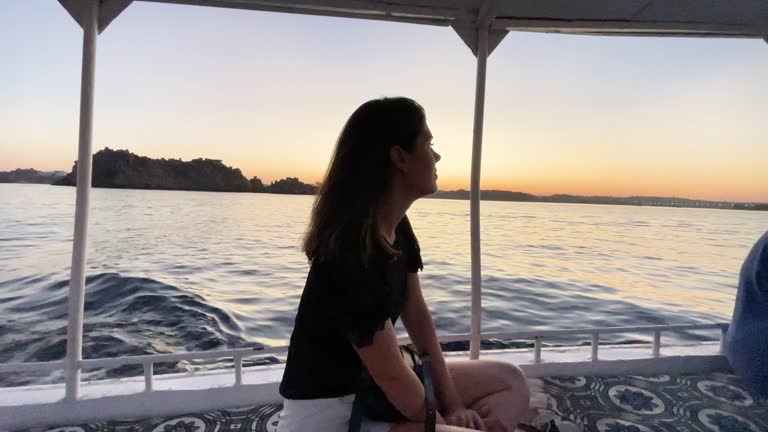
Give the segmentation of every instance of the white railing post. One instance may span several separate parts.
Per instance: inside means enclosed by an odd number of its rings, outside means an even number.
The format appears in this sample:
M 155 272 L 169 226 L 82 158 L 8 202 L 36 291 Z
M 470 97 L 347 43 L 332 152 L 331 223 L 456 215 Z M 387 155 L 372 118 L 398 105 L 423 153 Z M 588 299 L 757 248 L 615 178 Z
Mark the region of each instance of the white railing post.
M 234 355 L 235 371 L 235 386 L 239 386 L 242 385 L 243 379 L 243 370 L 242 361 L 243 355 Z
M 592 335 L 591 348 L 591 360 L 593 361 L 597 361 L 598 359 L 599 333 L 593 333 Z
M 480 181 L 481 159 L 485 98 L 486 82 L 486 70 L 488 51 L 488 43 L 489 23 L 480 23 L 478 30 L 478 40 L 475 103 L 471 173 L 470 204 L 471 240 L 471 285 L 472 289 L 471 304 L 471 314 L 470 359 L 479 359 L 481 336 L 482 306 L 481 301 L 481 260 L 480 237 Z
M 541 337 L 537 335 L 534 339 L 534 363 L 539 364 L 537 363 L 541 363 Z
M 82 347 L 85 280 L 86 250 L 91 182 L 93 115 L 96 44 L 98 32 L 99 0 L 90 0 L 86 9 L 87 18 L 83 23 L 83 41 L 78 157 L 76 179 L 76 202 L 74 235 L 68 301 L 68 315 L 66 365 L 66 389 L 65 400 L 76 400 L 79 396 L 80 372 L 80 362 L 82 358 Z
M 655 330 L 654 333 L 653 344 L 652 353 L 653 357 L 659 357 L 660 355 L 661 341 L 661 331 L 659 330 Z
M 720 354 L 725 354 L 725 349 L 726 339 L 728 328 L 729 327 L 723 326 L 720 327 L 721 332 L 720 341 Z
M 144 361 L 143 364 L 144 374 L 145 388 L 145 392 L 149 392 L 153 391 L 153 367 L 154 363 L 151 361 Z

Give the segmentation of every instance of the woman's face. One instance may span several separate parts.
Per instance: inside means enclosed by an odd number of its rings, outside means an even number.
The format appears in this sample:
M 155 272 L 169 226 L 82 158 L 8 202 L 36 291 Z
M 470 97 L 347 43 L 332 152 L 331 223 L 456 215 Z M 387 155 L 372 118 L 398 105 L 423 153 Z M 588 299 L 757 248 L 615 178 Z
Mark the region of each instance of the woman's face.
M 426 124 L 423 130 L 417 139 L 415 146 L 409 155 L 406 176 L 409 189 L 418 197 L 430 195 L 437 191 L 437 178 L 436 163 L 440 161 L 441 157 L 433 148 L 432 133 Z

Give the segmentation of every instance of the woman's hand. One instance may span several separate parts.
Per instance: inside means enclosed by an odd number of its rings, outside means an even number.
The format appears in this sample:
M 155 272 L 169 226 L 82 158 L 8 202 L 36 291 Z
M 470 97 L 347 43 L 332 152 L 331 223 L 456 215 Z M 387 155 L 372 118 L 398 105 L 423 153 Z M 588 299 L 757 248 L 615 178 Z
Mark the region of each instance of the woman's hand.
M 458 407 L 446 413 L 445 418 L 448 425 L 457 426 L 482 431 L 486 430 L 484 423 L 479 414 L 474 410 L 462 407 Z
M 480 407 L 477 411 L 481 418 L 485 427 L 485 430 L 489 432 L 512 432 L 512 429 L 503 424 L 499 418 L 491 416 L 491 412 L 490 408 L 486 405 Z
M 447 423 L 443 417 L 439 412 L 436 412 L 436 424 L 439 425 L 447 425 Z

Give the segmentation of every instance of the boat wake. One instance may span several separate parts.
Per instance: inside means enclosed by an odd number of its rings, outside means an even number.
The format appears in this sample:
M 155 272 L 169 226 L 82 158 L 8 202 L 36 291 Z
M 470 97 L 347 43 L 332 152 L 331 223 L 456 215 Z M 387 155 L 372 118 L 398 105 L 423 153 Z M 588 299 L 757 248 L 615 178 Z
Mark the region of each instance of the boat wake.
M 86 278 L 83 359 L 234 348 L 261 347 L 244 339 L 242 327 L 230 313 L 215 306 L 201 295 L 153 279 L 125 276 L 115 273 L 103 273 Z M 0 325 L 0 362 L 43 362 L 63 359 L 66 352 L 66 333 L 68 281 L 55 281 L 23 295 L 10 295 L 13 286 L 30 281 L 14 280 L 0 283 L 0 304 L 10 319 Z M 231 364 L 231 359 L 155 363 L 156 374 L 215 368 Z M 63 376 L 59 372 L 48 376 L 26 374 L 0 375 L 0 386 L 11 386 L 63 382 Z M 121 367 L 83 371 L 83 379 L 93 379 L 136 376 L 143 373 L 142 365 L 125 365 Z M 255 363 L 277 363 L 277 358 L 266 358 Z

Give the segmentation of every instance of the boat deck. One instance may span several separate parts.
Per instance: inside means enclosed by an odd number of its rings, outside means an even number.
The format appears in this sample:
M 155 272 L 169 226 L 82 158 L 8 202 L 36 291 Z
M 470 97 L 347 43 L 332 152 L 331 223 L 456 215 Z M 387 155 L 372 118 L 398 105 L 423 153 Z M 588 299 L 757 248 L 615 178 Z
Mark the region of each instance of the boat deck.
M 723 372 L 697 375 L 615 376 L 580 376 L 543 378 L 549 407 L 565 419 L 577 424 L 586 432 L 768 432 L 768 399 L 762 398 L 753 391 L 738 377 Z
M 592 432 L 768 432 L 768 399 L 760 397 L 739 378 L 726 373 L 643 376 L 589 376 L 545 377 L 543 381 L 551 416 L 557 416 L 560 430 L 568 429 L 561 421 L 571 422 L 577 426 L 575 430 Z M 220 432 L 235 431 L 260 432 L 275 431 L 281 406 L 277 404 L 257 406 L 165 417 L 110 421 L 81 425 L 23 429 L 32 432 L 45 431 L 80 432 Z

